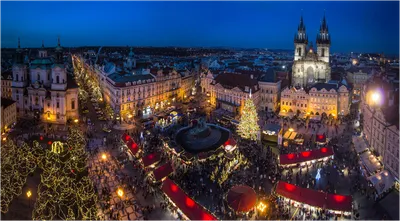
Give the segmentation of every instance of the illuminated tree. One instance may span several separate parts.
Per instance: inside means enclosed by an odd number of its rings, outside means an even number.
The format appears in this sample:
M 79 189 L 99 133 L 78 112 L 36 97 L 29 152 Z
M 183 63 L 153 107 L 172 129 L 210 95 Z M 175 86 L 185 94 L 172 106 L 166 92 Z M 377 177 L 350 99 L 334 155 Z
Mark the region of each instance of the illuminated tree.
M 242 112 L 240 122 L 238 126 L 238 134 L 243 138 L 252 140 L 256 140 L 259 132 L 258 119 L 256 108 L 250 95 L 250 98 L 246 99 Z

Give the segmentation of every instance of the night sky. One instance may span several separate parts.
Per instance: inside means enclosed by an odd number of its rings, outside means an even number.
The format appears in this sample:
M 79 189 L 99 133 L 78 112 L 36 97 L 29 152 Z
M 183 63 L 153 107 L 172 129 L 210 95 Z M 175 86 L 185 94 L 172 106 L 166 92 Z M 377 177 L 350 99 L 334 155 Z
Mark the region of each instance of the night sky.
M 43 39 L 46 46 L 55 46 L 60 34 L 62 46 L 83 46 L 92 45 L 115 46 L 181 46 L 188 47 L 203 46 L 207 47 L 220 46 L 270 48 L 275 49 L 292 49 L 294 36 L 302 13 L 309 37 L 309 41 L 315 42 L 317 32 L 326 8 L 326 16 L 332 40 L 331 52 L 383 52 L 387 54 L 398 54 L 399 48 L 399 2 L 215 2 L 7 2 L 1 1 L 1 39 L 2 47 L 17 47 L 17 37 L 21 37 L 21 47 L 40 47 Z

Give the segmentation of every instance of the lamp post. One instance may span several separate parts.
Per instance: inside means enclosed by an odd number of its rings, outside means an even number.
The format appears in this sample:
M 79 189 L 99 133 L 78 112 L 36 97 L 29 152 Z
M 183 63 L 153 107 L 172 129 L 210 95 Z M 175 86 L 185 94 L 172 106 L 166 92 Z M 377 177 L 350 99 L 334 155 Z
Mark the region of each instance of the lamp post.
M 26 194 L 28 198 L 29 208 L 31 207 L 31 198 L 30 198 L 32 195 L 32 193 L 29 189 Z

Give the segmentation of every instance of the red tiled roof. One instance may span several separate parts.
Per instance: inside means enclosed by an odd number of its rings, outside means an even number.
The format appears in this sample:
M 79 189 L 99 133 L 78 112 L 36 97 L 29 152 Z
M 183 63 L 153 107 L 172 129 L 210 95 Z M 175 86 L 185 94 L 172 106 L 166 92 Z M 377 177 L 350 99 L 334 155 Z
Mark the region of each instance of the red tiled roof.
M 211 214 L 207 212 L 204 208 L 192 199 L 178 186 L 172 181 L 168 178 L 165 179 L 162 185 L 162 190 L 186 216 L 191 220 L 217 220 L 217 218 Z
M 334 154 L 332 148 L 330 147 L 323 147 L 321 148 L 316 150 L 306 151 L 296 154 L 297 153 L 281 154 L 279 158 L 280 162 L 280 165 L 296 164 L 308 161 L 315 160 L 331 156 Z
M 298 186 L 281 181 L 277 183 L 276 191 L 275 192 L 279 195 L 301 203 L 304 203 L 316 207 L 325 208 L 329 210 L 344 211 L 352 211 L 352 196 L 339 195 L 322 192 L 316 190 L 299 187 Z
M 149 154 L 143 157 L 142 159 L 144 167 L 147 167 L 160 161 L 161 156 L 160 153 L 152 153 L 150 154 Z
M 167 163 L 159 167 L 155 170 L 153 172 L 154 176 L 156 181 L 159 181 L 165 177 L 166 177 L 173 172 L 173 169 L 170 162 Z
M 139 147 L 136 143 L 132 138 L 132 137 L 125 133 L 121 136 L 121 140 L 126 144 L 124 145 L 127 145 L 129 149 L 132 153 L 134 155 L 139 151 Z

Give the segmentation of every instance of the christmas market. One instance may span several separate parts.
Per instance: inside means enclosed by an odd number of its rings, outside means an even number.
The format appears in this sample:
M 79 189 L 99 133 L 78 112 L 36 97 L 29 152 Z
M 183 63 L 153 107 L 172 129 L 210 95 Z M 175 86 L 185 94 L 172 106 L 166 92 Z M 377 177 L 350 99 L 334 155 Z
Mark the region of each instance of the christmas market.
M 334 155 L 333 149 L 330 147 L 324 147 L 315 150 L 305 151 L 298 153 L 281 154 L 279 157 L 279 164 L 280 166 L 289 167 L 296 166 L 299 164 L 300 166 L 307 165 L 311 164 L 311 163 L 319 161 L 326 161 L 330 159 L 333 159 Z

